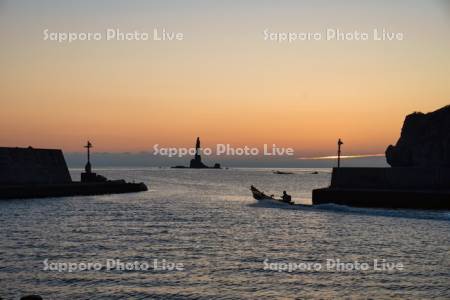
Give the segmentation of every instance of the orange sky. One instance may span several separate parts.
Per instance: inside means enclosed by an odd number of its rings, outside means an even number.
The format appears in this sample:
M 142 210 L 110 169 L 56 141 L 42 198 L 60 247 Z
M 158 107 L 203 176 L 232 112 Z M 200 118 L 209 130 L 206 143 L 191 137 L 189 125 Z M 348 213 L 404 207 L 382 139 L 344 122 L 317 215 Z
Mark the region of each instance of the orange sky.
M 263 6 L 252 0 L 244 4 L 222 4 L 200 1 L 189 7 L 182 3 L 164 4 L 155 0 L 149 4 L 135 0 L 128 6 L 114 2 L 107 8 L 83 1 L 70 6 L 51 1 L 41 3 L 4 1 L 0 5 L 0 37 L 2 41 L 0 52 L 0 142 L 1 146 L 25 146 L 62 148 L 66 151 L 81 151 L 86 139 L 92 139 L 98 151 L 149 151 L 154 144 L 177 146 L 191 146 L 196 136 L 201 136 L 204 144 L 229 143 L 235 145 L 259 146 L 266 143 L 296 148 L 298 155 L 319 155 L 334 154 L 337 137 L 344 138 L 347 154 L 382 153 L 388 144 L 396 142 L 405 115 L 417 110 L 428 112 L 450 103 L 450 15 L 444 1 L 399 1 L 393 4 L 385 0 L 372 5 L 348 0 L 336 7 L 325 1 L 288 2 L 265 1 Z M 263 30 L 268 28 L 274 31 L 295 31 L 320 30 L 335 26 L 348 30 L 370 30 L 375 27 L 384 27 L 405 33 L 404 41 L 325 41 L 279 44 L 263 40 Z M 89 41 L 67 44 L 44 41 L 42 31 L 47 28 L 53 31 L 96 31 L 119 26 L 124 30 L 140 29 L 150 31 L 155 27 L 183 32 L 186 40 L 173 42 L 137 41 Z

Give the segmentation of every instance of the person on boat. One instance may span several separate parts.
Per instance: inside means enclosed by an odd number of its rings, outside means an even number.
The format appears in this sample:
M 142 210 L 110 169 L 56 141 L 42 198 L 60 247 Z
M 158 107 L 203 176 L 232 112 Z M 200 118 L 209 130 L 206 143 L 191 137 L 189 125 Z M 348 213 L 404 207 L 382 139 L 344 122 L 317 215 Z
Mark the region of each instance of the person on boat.
M 285 203 L 286 202 L 290 203 L 292 201 L 291 199 L 291 195 L 287 194 L 287 192 L 285 191 L 283 191 L 282 199 Z

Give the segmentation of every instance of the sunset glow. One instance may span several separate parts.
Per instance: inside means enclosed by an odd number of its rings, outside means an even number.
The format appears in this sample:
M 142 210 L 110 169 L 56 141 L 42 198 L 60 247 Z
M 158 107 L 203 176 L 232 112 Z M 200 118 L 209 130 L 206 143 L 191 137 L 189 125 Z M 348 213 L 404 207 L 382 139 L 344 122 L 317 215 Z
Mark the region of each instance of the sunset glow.
M 0 34 L 2 38 L 0 82 L 0 138 L 2 145 L 61 148 L 67 151 L 80 151 L 86 139 L 95 140 L 96 152 L 147 151 L 156 143 L 174 146 L 191 146 L 194 138 L 200 135 L 207 144 L 226 143 L 251 146 L 272 143 L 295 148 L 298 156 L 317 156 L 334 154 L 336 139 L 341 136 L 346 142 L 345 151 L 352 154 L 383 153 L 387 145 L 396 142 L 405 115 L 415 111 L 431 111 L 450 103 L 450 40 L 448 6 L 442 1 L 385 1 L 370 3 L 311 1 L 301 2 L 253 1 L 227 3 L 206 1 L 167 3 L 135 1 L 126 6 L 115 0 L 109 5 L 89 2 L 89 11 L 82 9 L 88 2 L 79 0 L 68 9 L 53 2 L 17 1 L 1 1 L 0 6 Z M 404 33 L 403 41 L 306 41 L 289 44 L 265 41 L 263 31 L 321 31 L 330 26 L 349 31 L 369 31 L 373 28 L 386 28 L 391 31 Z M 91 41 L 64 43 L 43 40 L 43 31 L 98 31 L 118 27 L 122 30 L 151 31 L 155 28 L 184 33 L 183 41 Z

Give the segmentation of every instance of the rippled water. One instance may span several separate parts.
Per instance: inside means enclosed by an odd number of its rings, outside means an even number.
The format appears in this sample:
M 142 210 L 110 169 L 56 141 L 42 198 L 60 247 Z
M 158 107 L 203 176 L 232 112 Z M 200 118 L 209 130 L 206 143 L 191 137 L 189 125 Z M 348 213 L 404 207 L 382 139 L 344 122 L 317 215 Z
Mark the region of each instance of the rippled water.
M 251 197 L 248 187 L 253 184 L 270 193 L 280 193 L 285 188 L 297 202 L 310 203 L 311 189 L 329 185 L 329 170 L 321 169 L 317 175 L 311 174 L 312 169 L 295 169 L 293 175 L 274 175 L 270 169 L 193 170 L 148 169 L 144 170 L 103 170 L 99 172 L 109 177 L 143 181 L 150 186 L 149 192 L 121 195 L 1 201 L 0 206 L 0 298 L 15 299 L 26 294 L 38 293 L 46 299 L 183 299 L 290 298 L 311 299 L 365 298 L 450 299 L 450 213 L 402 210 L 361 209 L 330 205 L 313 208 L 300 208 L 258 204 Z M 184 264 L 184 271 L 155 270 L 139 271 L 96 270 L 71 272 L 44 271 L 44 259 L 50 262 L 104 262 L 108 259 L 119 259 L 124 262 L 162 260 Z M 338 272 L 331 270 L 281 272 L 265 267 L 265 259 L 272 263 L 301 263 L 312 262 L 324 265 L 327 259 L 338 259 L 342 262 L 364 262 L 372 264 L 374 259 L 404 264 L 404 271 L 384 271 L 368 270 Z M 78 177 L 79 171 L 73 170 L 74 178 Z

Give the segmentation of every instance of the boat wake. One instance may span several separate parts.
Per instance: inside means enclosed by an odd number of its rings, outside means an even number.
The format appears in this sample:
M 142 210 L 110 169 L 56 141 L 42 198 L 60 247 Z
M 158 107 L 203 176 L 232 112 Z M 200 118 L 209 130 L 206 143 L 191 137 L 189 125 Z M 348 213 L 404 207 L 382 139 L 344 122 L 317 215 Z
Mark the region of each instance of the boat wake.
M 335 204 L 306 205 L 300 204 L 288 205 L 275 203 L 268 201 L 257 201 L 257 202 L 249 204 L 250 207 L 261 208 L 272 208 L 292 210 L 298 210 L 319 211 L 348 214 L 363 215 L 377 217 L 407 218 L 416 219 L 450 221 L 450 211 L 431 211 L 423 210 L 393 209 L 371 208 L 361 208 Z
M 375 216 L 401 218 L 424 219 L 431 220 L 435 220 L 450 221 L 450 211 L 417 210 L 409 209 L 400 209 L 366 208 L 352 207 L 343 205 L 333 204 L 323 204 L 312 206 L 318 210 L 323 210 L 336 212 L 343 213 L 373 216 Z

